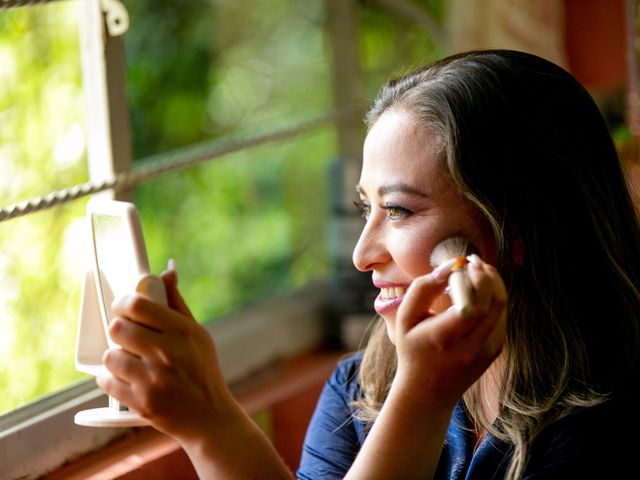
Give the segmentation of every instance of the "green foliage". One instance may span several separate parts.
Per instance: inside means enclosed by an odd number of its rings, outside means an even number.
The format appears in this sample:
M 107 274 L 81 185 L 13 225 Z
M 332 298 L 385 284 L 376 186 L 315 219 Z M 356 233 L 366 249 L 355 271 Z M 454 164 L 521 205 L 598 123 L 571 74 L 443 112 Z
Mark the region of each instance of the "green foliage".
M 0 201 L 2 206 L 87 180 L 84 146 L 84 102 L 80 72 L 76 6 L 62 3 L 31 9 L 21 9 L 0 13 L 0 166 Z M 69 206 L 16 219 L 0 224 L 0 367 L 0 414 L 49 392 L 59 389 L 81 376 L 72 365 L 84 262 L 79 219 L 84 216 L 84 201 Z
M 327 59 L 324 49 L 322 23 L 322 1 L 318 0 L 247 0 L 204 2 L 198 1 L 140 0 L 129 5 L 132 27 L 125 37 L 128 79 L 128 95 L 130 101 L 135 159 L 200 140 L 259 129 L 291 121 L 291 117 L 303 117 L 326 110 L 331 103 Z
M 282 292 L 328 274 L 329 260 L 326 246 L 328 210 L 326 175 L 333 134 L 325 131 L 303 137 L 298 140 L 239 153 L 181 174 L 148 182 L 138 187 L 136 200 L 139 205 L 153 271 L 161 271 L 169 258 L 174 258 L 178 267 L 181 288 L 197 318 L 204 322 L 262 297 Z
M 393 76 L 399 76 L 434 60 L 442 55 L 444 46 L 437 42 L 436 38 L 422 25 L 417 22 L 382 9 L 366 5 L 361 11 L 359 29 L 360 52 L 363 72 L 363 94 L 368 99 L 373 99 L 381 84 Z M 447 0 L 421 0 L 421 5 L 424 12 L 429 14 L 437 24 L 442 25 L 444 21 L 444 7 Z
M 147 28 L 133 29 L 127 34 L 128 88 L 133 121 L 134 152 L 137 156 L 157 153 L 199 140 L 272 130 L 300 118 L 324 114 L 331 108 L 328 67 L 323 38 L 321 1 L 275 0 L 268 2 L 244 0 L 233 2 L 217 2 L 214 8 L 203 2 L 151 2 L 140 2 L 131 8 L 132 24 L 139 20 L 154 31 L 150 36 Z M 204 322 L 260 298 L 279 293 L 328 274 L 329 261 L 326 246 L 328 210 L 327 189 L 328 165 L 334 155 L 332 134 L 313 132 L 299 138 L 249 150 L 209 164 L 138 186 L 136 193 L 154 271 L 162 270 L 168 258 L 174 258 L 179 268 L 181 287 L 198 319 Z

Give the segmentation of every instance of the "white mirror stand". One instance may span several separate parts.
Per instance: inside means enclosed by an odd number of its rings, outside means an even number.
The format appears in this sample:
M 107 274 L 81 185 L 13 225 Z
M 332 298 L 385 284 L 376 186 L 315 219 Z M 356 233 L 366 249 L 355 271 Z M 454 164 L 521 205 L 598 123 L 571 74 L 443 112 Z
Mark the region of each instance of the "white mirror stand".
M 108 374 L 102 363 L 102 356 L 108 347 L 107 336 L 102 319 L 96 289 L 93 271 L 88 271 L 85 276 L 83 288 L 79 324 L 76 343 L 75 364 L 77 370 L 91 375 Z M 94 427 L 128 427 L 149 425 L 148 421 L 135 412 L 122 405 L 114 397 L 109 397 L 109 406 L 77 412 L 73 420 L 78 425 Z

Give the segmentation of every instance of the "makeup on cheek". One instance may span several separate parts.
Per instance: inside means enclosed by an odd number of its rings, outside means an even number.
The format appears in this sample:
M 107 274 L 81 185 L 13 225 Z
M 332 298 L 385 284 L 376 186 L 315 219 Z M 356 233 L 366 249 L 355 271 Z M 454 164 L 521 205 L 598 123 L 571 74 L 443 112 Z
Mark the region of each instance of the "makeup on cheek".
M 448 281 L 448 293 L 455 308 L 464 316 L 470 315 L 473 310 L 473 293 L 471 285 L 467 277 L 465 267 L 468 262 L 466 258 L 470 255 L 478 253 L 478 249 L 473 243 L 466 239 L 461 237 L 451 237 L 441 242 L 434 248 L 430 258 L 431 265 L 435 270 L 431 273 L 437 276 L 443 276 L 449 274 Z

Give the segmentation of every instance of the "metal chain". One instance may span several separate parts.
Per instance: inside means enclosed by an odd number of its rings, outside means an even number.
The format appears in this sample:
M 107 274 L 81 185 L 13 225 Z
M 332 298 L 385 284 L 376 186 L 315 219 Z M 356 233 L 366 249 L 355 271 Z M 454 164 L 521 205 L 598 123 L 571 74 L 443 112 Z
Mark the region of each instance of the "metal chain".
M 120 173 L 109 179 L 99 182 L 89 182 L 77 185 L 25 201 L 10 205 L 0 209 L 0 222 L 19 217 L 34 212 L 65 204 L 88 195 L 111 189 L 117 192 L 128 190 L 145 180 L 179 171 L 206 161 L 216 159 L 230 153 L 250 148 L 254 146 L 295 136 L 305 132 L 319 127 L 335 119 L 338 114 L 332 113 L 315 119 L 289 127 L 249 137 L 224 141 L 213 140 L 165 154 L 156 155 L 140 161 L 140 165 Z
M 51 3 L 55 1 L 61 1 L 59 0 L 0 0 L 0 11 L 4 10 L 8 10 L 8 9 L 21 7 L 32 6 L 40 4 Z

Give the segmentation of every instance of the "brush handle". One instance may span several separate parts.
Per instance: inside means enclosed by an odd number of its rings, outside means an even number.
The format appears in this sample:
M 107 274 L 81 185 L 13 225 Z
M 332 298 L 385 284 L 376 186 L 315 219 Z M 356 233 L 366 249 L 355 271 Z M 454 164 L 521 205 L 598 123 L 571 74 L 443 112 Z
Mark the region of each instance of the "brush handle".
M 455 308 L 464 316 L 467 316 L 471 314 L 473 310 L 473 297 L 471 288 L 465 272 L 461 267 L 451 273 L 448 280 L 449 290 L 449 295 Z

